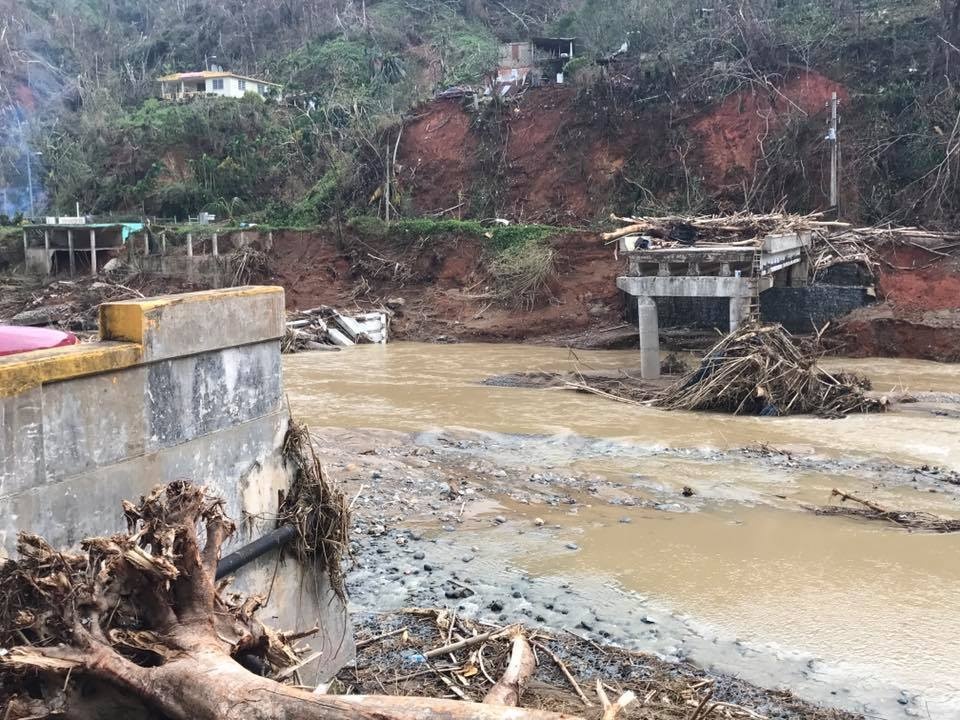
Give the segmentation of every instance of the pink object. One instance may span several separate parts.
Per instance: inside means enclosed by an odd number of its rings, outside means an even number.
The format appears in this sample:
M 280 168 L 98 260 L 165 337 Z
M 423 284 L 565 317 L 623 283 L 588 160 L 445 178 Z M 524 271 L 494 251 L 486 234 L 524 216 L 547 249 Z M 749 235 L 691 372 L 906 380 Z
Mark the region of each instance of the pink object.
M 0 325 L 0 356 L 77 344 L 79 339 L 72 333 L 46 328 L 19 326 L 6 326 Z

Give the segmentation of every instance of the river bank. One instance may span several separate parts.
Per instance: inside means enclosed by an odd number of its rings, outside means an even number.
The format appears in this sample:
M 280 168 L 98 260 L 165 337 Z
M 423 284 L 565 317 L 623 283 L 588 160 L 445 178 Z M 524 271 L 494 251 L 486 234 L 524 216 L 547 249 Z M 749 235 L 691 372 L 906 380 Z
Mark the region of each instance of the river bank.
M 383 227 L 375 234 L 350 225 L 338 228 L 247 230 L 245 242 L 257 253 L 256 271 L 236 272 L 237 258 L 226 251 L 242 232 L 224 230 L 221 239 L 221 282 L 250 282 L 283 286 L 289 311 L 327 305 L 349 313 L 385 310 L 391 317 L 391 339 L 427 342 L 514 342 L 593 349 L 636 348 L 638 337 L 627 299 L 614 284 L 624 269 L 623 259 L 591 229 L 564 229 L 547 239 L 552 264 L 536 302 L 522 302 L 497 285 L 484 236 L 454 231 L 391 236 Z M 960 360 L 960 312 L 956 298 L 960 288 L 960 262 L 953 248 L 948 253 L 915 245 L 879 244 L 872 250 L 877 265 L 872 273 L 863 269 L 816 281 L 865 284 L 875 289 L 877 302 L 833 320 L 826 338 L 832 351 L 847 356 L 911 357 L 948 362 Z M 105 300 L 207 287 L 212 278 L 137 273 L 135 259 L 97 277 L 37 279 L 20 275 L 0 276 L 0 323 L 24 311 L 36 312 L 54 324 L 94 330 L 96 305 Z M 716 342 L 715 319 L 706 318 L 706 307 L 689 306 L 661 313 L 662 346 L 674 350 L 704 349 Z M 723 309 L 721 326 L 728 321 Z
M 887 505 L 955 517 L 960 511 L 956 422 L 940 416 L 894 414 L 838 420 L 733 418 L 636 409 L 578 393 L 482 386 L 488 375 L 523 370 L 561 371 L 576 361 L 563 350 L 522 346 L 397 346 L 287 358 L 286 379 L 292 410 L 309 422 L 328 471 L 353 499 L 355 566 L 348 579 L 356 612 L 394 611 L 405 606 L 443 606 L 499 624 L 516 621 L 574 632 L 744 680 L 766 688 L 786 688 L 812 702 L 883 717 L 951 717 L 960 699 L 954 680 L 960 659 L 943 638 L 960 629 L 948 607 L 960 581 L 946 559 L 959 550 L 956 536 L 915 534 L 846 518 L 816 516 L 802 506 L 828 504 L 834 486 Z M 959 386 L 953 367 L 926 363 L 855 361 L 877 384 L 946 392 Z M 622 364 L 632 353 L 579 353 L 576 362 L 600 369 Z

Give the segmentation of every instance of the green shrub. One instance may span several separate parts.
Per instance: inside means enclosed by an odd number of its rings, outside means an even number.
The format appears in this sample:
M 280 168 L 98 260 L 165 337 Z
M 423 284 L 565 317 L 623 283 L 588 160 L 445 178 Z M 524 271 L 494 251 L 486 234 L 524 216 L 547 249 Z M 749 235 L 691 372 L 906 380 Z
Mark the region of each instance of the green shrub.
M 349 219 L 348 223 L 348 227 L 362 237 L 378 239 L 382 239 L 388 236 L 389 227 L 383 220 L 376 216 L 364 215 L 359 215 Z
M 558 228 L 544 225 L 531 225 L 516 224 L 512 225 L 497 226 L 490 232 L 489 245 L 492 249 L 499 252 L 533 243 L 537 243 L 561 232 Z

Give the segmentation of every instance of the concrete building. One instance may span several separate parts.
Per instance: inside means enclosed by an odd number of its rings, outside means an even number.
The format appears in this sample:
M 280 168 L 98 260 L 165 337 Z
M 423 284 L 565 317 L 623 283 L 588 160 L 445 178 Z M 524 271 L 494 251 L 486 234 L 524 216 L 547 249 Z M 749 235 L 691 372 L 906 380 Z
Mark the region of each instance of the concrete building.
M 505 43 L 500 46 L 497 73 L 497 83 L 521 83 L 529 81 L 537 84 L 545 80 L 549 82 L 563 82 L 563 66 L 574 57 L 577 45 L 577 38 L 534 38 L 528 41 Z
M 116 256 L 129 241 L 144 236 L 145 226 L 141 223 L 87 223 L 83 217 L 69 218 L 51 218 L 45 223 L 26 226 L 23 231 L 24 260 L 27 272 L 40 275 L 53 275 L 69 272 L 70 276 L 81 274 L 97 275 L 98 270 L 110 259 Z
M 282 87 L 278 84 L 221 70 L 207 70 L 172 74 L 159 78 L 161 98 L 167 100 L 180 100 L 199 95 L 212 95 L 239 98 L 248 93 L 254 93 L 262 96 L 279 92 Z
M 279 287 L 244 287 L 105 304 L 100 309 L 100 341 L 0 357 L 0 557 L 14 553 L 18 530 L 37 532 L 57 547 L 74 547 L 85 537 L 119 532 L 126 528 L 120 502 L 143 495 L 159 484 L 182 478 L 203 484 L 226 501 L 226 509 L 241 530 L 224 550 L 225 555 L 274 528 L 279 492 L 289 489 L 290 475 L 281 455 L 290 415 L 284 405 L 279 341 L 285 330 L 284 293 Z M 331 590 L 326 572 L 272 551 L 237 571 L 234 585 L 240 590 L 270 597 L 262 615 L 269 624 L 287 629 L 323 628 L 321 635 L 308 641 L 322 655 L 316 670 L 321 679 L 341 665 L 353 649 L 344 604 Z
M 619 252 L 627 258 L 627 274 L 617 278 L 617 287 L 637 299 L 641 357 L 641 373 L 643 378 L 659 377 L 659 328 L 656 298 L 725 298 L 728 302 L 729 331 L 733 331 L 750 316 L 759 314 L 759 295 L 773 286 L 797 287 L 807 284 L 807 251 L 812 240 L 809 232 L 770 234 L 753 242 L 682 246 L 650 249 L 643 247 L 641 236 L 630 236 L 619 239 Z

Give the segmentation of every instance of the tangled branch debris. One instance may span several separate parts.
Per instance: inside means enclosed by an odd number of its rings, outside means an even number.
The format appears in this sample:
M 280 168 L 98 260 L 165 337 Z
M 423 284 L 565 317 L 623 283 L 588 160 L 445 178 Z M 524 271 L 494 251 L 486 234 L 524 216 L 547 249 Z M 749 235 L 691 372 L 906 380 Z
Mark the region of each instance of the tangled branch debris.
M 678 410 L 716 410 L 733 413 L 771 416 L 797 414 L 814 414 L 837 417 L 851 413 L 882 410 L 885 404 L 864 394 L 871 387 L 866 379 L 844 373 L 831 374 L 817 365 L 817 354 L 799 344 L 781 325 L 762 326 L 754 323 L 748 323 L 722 339 L 705 355 L 698 368 L 686 375 L 660 395 L 653 404 L 662 408 Z
M 862 519 L 889 522 L 906 529 L 942 533 L 960 532 L 960 519 L 945 518 L 925 512 L 890 510 L 875 503 L 833 488 L 830 498 L 839 497 L 842 503 L 849 501 L 859 506 L 842 505 L 812 506 L 808 508 L 821 515 L 841 515 L 862 518 Z
M 231 283 L 233 287 L 261 283 L 273 275 L 270 263 L 270 256 L 265 252 L 249 244 L 236 248 L 228 257 L 228 265 L 232 274 Z
M 621 223 L 623 227 L 600 235 L 605 242 L 611 242 L 625 236 L 640 234 L 653 239 L 652 247 L 666 247 L 698 244 L 755 245 L 767 234 L 819 230 L 841 227 L 848 228 L 847 224 L 822 219 L 822 213 L 801 216 L 783 213 L 755 214 L 746 212 L 720 216 L 704 216 L 620 217 L 612 215 L 611 220 Z
M 764 237 L 771 234 L 808 231 L 812 234 L 820 263 L 830 260 L 847 261 L 865 256 L 873 258 L 878 247 L 885 245 L 911 245 L 938 252 L 960 246 L 960 233 L 929 230 L 913 227 L 855 227 L 849 223 L 824 219 L 824 213 L 800 215 L 777 212 L 762 214 L 742 212 L 721 216 L 682 216 L 620 217 L 612 214 L 610 220 L 623 226 L 600 236 L 606 243 L 630 235 L 642 235 L 653 240 L 651 247 L 674 247 L 680 245 L 705 245 L 716 244 L 753 246 Z

